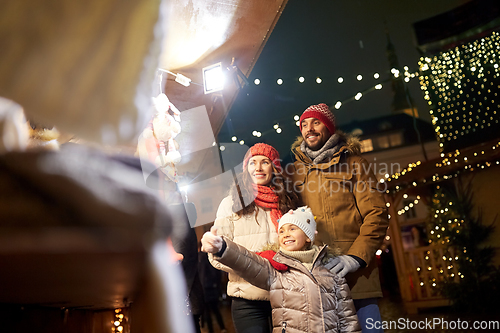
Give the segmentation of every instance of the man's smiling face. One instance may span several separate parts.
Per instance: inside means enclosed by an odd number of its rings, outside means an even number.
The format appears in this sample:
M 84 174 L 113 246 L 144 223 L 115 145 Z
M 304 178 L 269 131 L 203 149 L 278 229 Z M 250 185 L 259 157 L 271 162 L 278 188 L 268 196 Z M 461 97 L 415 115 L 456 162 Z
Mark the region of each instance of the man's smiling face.
M 312 150 L 315 151 L 321 149 L 326 142 L 327 142 L 331 135 L 328 130 L 324 123 L 319 120 L 315 118 L 307 118 L 302 121 L 301 126 L 301 133 L 306 145 Z

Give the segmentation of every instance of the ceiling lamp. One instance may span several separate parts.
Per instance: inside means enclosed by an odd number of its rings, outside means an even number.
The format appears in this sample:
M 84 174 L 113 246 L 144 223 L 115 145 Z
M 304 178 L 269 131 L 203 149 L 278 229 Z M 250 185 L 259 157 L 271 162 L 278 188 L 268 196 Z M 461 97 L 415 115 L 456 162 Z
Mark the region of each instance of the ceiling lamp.
M 207 67 L 202 68 L 203 77 L 203 81 L 204 93 L 207 94 L 223 90 L 224 88 L 224 75 L 222 69 L 222 64 L 220 62 Z

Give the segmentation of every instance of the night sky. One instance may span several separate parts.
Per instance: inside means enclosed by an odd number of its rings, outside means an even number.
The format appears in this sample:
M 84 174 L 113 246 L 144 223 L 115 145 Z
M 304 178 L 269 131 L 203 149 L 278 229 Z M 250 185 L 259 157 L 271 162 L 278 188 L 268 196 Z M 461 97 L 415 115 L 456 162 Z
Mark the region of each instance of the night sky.
M 420 55 L 416 45 L 412 24 L 450 10 L 467 2 L 463 0 L 447 0 L 443 1 L 427 0 L 289 0 L 279 20 L 249 77 L 250 84 L 240 91 L 218 136 L 219 143 L 230 142 L 232 136 L 236 136 L 238 141 L 243 140 L 249 146 L 257 142 L 266 142 L 276 147 L 282 156 L 288 153 L 290 144 L 300 133 L 293 119 L 293 115 L 299 115 L 311 104 L 325 103 L 333 107 L 337 101 L 343 101 L 341 108 L 334 111 L 338 128 L 352 121 L 369 119 L 390 114 L 393 95 L 390 84 L 391 70 L 386 52 L 388 34 L 395 48 L 401 67 L 408 66 L 410 72 L 417 72 Z M 407 84 L 421 119 L 430 122 L 430 116 L 416 77 Z M 366 93 L 359 101 L 352 98 L 357 94 L 373 87 L 380 82 L 384 88 Z M 283 132 L 278 135 L 272 126 L 278 123 Z M 260 131 L 263 135 L 259 138 L 252 135 L 253 131 Z M 262 82 L 258 85 L 253 84 L 256 77 Z M 275 83 L 280 77 L 283 81 L 282 86 Z M 306 79 L 302 84 L 298 80 L 300 75 Z M 380 73 L 380 79 L 374 79 L 374 73 Z M 340 85 L 337 80 L 340 76 L 345 80 Z M 316 83 L 317 76 L 323 80 L 321 84 Z M 361 81 L 356 80 L 358 75 L 364 76 Z

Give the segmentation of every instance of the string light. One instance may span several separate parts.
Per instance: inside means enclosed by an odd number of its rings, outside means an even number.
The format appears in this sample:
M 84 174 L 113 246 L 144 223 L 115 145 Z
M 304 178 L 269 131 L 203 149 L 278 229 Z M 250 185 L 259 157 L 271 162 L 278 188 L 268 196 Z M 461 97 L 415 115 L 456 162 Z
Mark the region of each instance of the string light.
M 499 59 L 497 55 L 500 43 L 500 36 L 497 31 L 488 36 L 440 53 L 432 58 L 422 57 L 419 62 L 421 72 L 420 81 L 421 88 L 424 92 L 424 98 L 428 103 L 439 144 L 442 151 L 448 151 L 495 138 L 500 128 L 500 118 L 498 112 L 500 104 L 497 94 L 500 83 Z
M 123 309 L 115 309 L 114 314 L 114 318 L 111 322 L 111 332 L 114 333 L 128 333 L 128 319 L 125 315 Z
M 411 73 L 408 66 L 404 66 L 404 70 L 405 76 L 407 76 L 412 78 L 419 75 L 417 74 L 419 73 Z M 400 73 L 399 69 L 393 68 L 392 68 L 390 72 L 395 76 L 398 77 Z M 377 72 L 373 73 L 373 79 L 378 79 L 381 77 L 379 72 Z M 361 81 L 363 78 L 363 74 L 359 74 L 355 77 L 357 81 Z M 305 81 L 305 76 L 301 76 L 297 78 L 300 83 L 306 82 Z M 254 78 L 254 83 L 255 85 L 259 85 L 262 81 L 258 78 Z M 337 79 L 338 84 L 339 83 L 343 83 L 344 82 L 344 78 L 340 75 Z M 314 78 L 317 84 L 322 83 L 323 79 L 319 77 Z M 279 77 L 277 81 L 278 85 L 283 83 L 283 79 Z M 278 82 L 281 80 L 281 83 Z
M 416 266 L 416 272 L 418 276 L 428 282 L 433 287 L 437 287 L 437 282 L 452 279 L 457 280 L 455 276 L 462 276 L 457 270 L 458 264 L 460 259 L 458 255 L 454 253 L 455 249 L 452 247 L 444 247 L 449 241 L 449 232 L 459 228 L 464 222 L 460 217 L 459 213 L 448 209 L 449 206 L 454 206 L 454 204 L 445 194 L 437 184 L 432 200 L 432 208 L 434 211 L 434 220 L 436 224 L 433 229 L 429 233 L 430 237 L 429 244 L 436 243 L 432 249 L 425 252 L 426 255 L 425 259 L 429 261 L 429 257 L 433 258 L 433 265 L 427 265 L 427 269 L 430 273 L 434 268 L 439 272 L 439 276 L 434 274 L 431 280 L 429 275 L 421 274 L 421 268 Z
M 436 288 L 439 282 L 449 279 L 453 279 L 457 273 L 458 277 L 460 274 L 454 264 L 447 264 L 447 262 L 453 260 L 453 250 L 448 248 L 440 247 L 436 247 L 422 252 L 425 256 L 424 269 L 420 266 L 415 267 L 415 273 L 420 286 L 423 287 L 428 286 L 433 288 L 429 290 L 433 293 L 437 292 Z M 409 255 L 415 255 L 415 260 L 416 260 L 422 263 L 417 254 L 415 253 Z
M 343 104 L 348 102 L 360 100 L 363 95 L 376 90 L 381 90 L 384 86 L 380 83 L 376 84 L 376 85 L 361 92 L 356 93 L 356 95 L 347 98 L 343 101 L 337 101 L 335 105 L 334 104 L 335 109 L 340 109 Z M 418 72 L 410 73 L 407 66 L 405 66 L 405 77 L 409 78 L 413 78 L 419 75 Z M 294 116 L 294 120 L 297 127 L 300 127 L 298 116 Z M 323 83 L 323 79 L 317 76 L 315 80 L 317 84 Z M 254 85 L 260 85 L 261 81 L 259 78 L 254 78 Z M 278 78 L 276 82 L 278 85 L 282 85 L 285 81 L 281 78 Z M 305 82 L 305 76 L 300 76 L 297 80 L 301 83 Z M 344 78 L 340 76 L 337 78 L 337 82 L 340 84 L 344 82 Z M 363 75 L 359 73 L 356 78 L 359 82 L 363 79 Z M 373 75 L 374 79 L 380 79 L 380 74 L 375 72 Z M 397 71 L 399 74 L 399 70 L 392 69 L 392 72 Z M 281 133 L 280 131 L 276 131 L 277 134 Z M 393 78 L 387 79 L 389 80 Z
M 403 209 L 398 210 L 398 215 L 402 215 L 410 211 L 410 209 L 414 208 L 420 201 L 420 196 L 417 195 L 415 199 L 407 205 L 402 208 Z M 403 194 L 403 198 L 408 198 L 408 194 L 404 193 L 406 194 Z
M 490 147 L 482 149 L 478 151 L 470 151 L 466 153 L 470 156 L 462 156 L 466 154 L 458 149 L 449 153 L 441 153 L 442 160 L 436 163 L 435 165 L 437 172 L 428 179 L 423 178 L 406 185 L 405 187 L 411 185 L 415 187 L 421 184 L 429 182 L 437 182 L 457 177 L 461 173 L 467 171 L 473 171 L 477 169 L 484 169 L 496 165 L 500 165 L 500 151 L 496 151 L 500 146 L 500 140 Z M 397 180 L 401 177 L 407 175 L 411 172 L 420 168 L 422 164 L 420 160 L 414 163 L 410 163 L 408 167 L 386 178 L 386 182 Z M 444 168 L 448 168 L 455 171 L 445 174 L 444 174 L 438 170 Z M 402 187 L 398 185 L 391 190 L 396 193 L 402 189 Z M 471 161 L 479 158 L 483 160 L 473 164 L 472 165 Z M 484 161 L 484 158 L 493 158 L 493 160 Z M 387 190 L 387 194 L 391 191 Z M 457 164 L 459 168 L 455 167 Z

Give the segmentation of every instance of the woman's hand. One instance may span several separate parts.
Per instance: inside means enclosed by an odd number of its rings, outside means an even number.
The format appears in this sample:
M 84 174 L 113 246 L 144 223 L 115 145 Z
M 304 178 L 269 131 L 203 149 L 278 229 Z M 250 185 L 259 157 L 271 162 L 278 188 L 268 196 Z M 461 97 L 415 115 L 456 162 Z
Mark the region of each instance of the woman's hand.
M 217 235 L 217 227 L 213 226 L 212 226 L 209 232 L 206 232 L 203 236 L 201 240 L 201 244 L 202 244 L 201 250 L 204 252 L 211 253 L 216 253 L 220 251 L 221 251 L 223 242 L 222 237 L 218 236 Z

